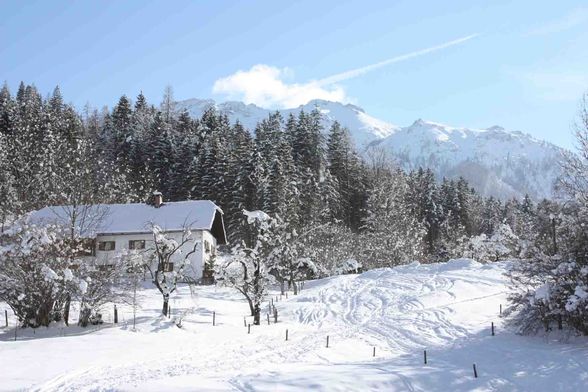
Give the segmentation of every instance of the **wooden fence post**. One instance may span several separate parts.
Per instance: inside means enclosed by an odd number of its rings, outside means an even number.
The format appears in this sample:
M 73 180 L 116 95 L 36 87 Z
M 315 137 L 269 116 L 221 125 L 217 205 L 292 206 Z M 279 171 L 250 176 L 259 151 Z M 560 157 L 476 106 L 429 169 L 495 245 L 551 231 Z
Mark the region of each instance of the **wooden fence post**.
M 329 335 L 327 335 L 326 344 L 326 348 L 329 348 Z
M 284 340 L 288 341 L 288 329 L 286 329 L 286 339 Z
M 248 334 L 250 334 L 251 326 L 251 324 L 248 324 Z
M 491 324 L 491 332 L 492 336 L 495 336 L 495 329 L 493 321 Z
M 473 367 L 474 377 L 477 378 L 478 378 L 477 370 L 476 365 L 474 362 Z
M 114 323 L 117 324 L 118 322 L 118 312 L 116 304 L 114 306 Z
M 7 310 L 5 310 L 5 327 L 8 327 L 8 319 Z
M 373 350 L 373 357 L 377 356 L 376 355 L 376 348 L 374 345 Z
M 244 317 L 244 326 L 247 327 L 246 317 Z
M 270 324 L 270 315 L 268 312 L 267 317 L 267 322 L 269 326 Z
M 424 364 L 427 364 L 427 353 L 425 349 L 424 352 Z
M 213 311 L 213 323 L 212 323 L 214 327 L 215 325 L 215 311 Z

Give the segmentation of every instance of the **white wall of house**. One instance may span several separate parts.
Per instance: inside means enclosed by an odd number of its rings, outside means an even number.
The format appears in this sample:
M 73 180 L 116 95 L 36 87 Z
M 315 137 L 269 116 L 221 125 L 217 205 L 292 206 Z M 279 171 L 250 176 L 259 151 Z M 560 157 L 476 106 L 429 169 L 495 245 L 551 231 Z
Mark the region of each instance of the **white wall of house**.
M 177 252 L 173 255 L 171 260 L 174 264 L 174 270 L 177 266 L 177 263 L 183 261 L 186 254 L 196 247 L 196 251 L 189 257 L 190 265 L 184 273 L 195 279 L 201 279 L 204 265 L 216 252 L 216 238 L 207 230 L 194 230 L 192 233 L 192 240 L 188 242 L 181 248 L 182 252 Z M 113 259 L 123 251 L 129 249 L 129 241 L 136 240 L 141 240 L 145 241 L 145 250 L 154 249 L 153 236 L 151 233 L 142 233 L 140 234 L 101 234 L 96 237 L 96 259 L 101 264 L 107 264 L 111 263 Z M 106 241 L 114 241 L 115 245 L 115 249 L 110 251 L 99 250 L 99 243 Z M 176 240 L 179 243 L 182 239 L 182 232 L 167 232 L 165 237 Z

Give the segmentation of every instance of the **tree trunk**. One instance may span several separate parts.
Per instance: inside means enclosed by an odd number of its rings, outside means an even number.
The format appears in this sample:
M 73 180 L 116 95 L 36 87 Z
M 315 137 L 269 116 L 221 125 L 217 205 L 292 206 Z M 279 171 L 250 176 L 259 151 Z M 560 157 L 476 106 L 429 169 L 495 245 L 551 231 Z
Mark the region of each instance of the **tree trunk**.
M 556 224 L 555 219 L 552 219 L 552 232 L 553 250 L 553 254 L 556 255 L 558 251 L 557 247 L 556 234 Z
M 35 319 L 35 327 L 42 326 L 48 327 L 51 321 L 51 315 L 54 303 L 52 302 L 46 302 L 41 304 L 41 306 L 37 312 Z
M 68 293 L 64 306 L 64 309 L 63 318 L 66 325 L 69 326 L 69 318 L 71 301 L 71 297 Z
M 255 304 L 254 309 L 254 315 L 253 313 L 254 319 L 254 325 L 260 325 L 261 321 L 261 309 L 260 304 Z
M 164 293 L 163 298 L 163 303 L 162 314 L 165 316 L 167 316 L 168 312 L 169 300 L 169 295 L 165 295 Z
M 281 280 L 280 283 L 281 294 L 284 295 L 285 291 L 285 281 L 283 280 Z
M 298 288 L 297 284 L 294 280 L 293 278 L 291 281 L 292 282 L 293 290 L 294 295 L 298 295 Z
M 85 307 L 82 303 L 81 307 L 79 317 L 78 325 L 82 327 L 87 327 L 89 323 L 89 321 L 91 314 L 91 308 L 89 308 Z
M 255 314 L 255 308 L 252 300 L 248 297 L 246 297 L 247 299 L 250 310 L 251 316 L 254 316 Z

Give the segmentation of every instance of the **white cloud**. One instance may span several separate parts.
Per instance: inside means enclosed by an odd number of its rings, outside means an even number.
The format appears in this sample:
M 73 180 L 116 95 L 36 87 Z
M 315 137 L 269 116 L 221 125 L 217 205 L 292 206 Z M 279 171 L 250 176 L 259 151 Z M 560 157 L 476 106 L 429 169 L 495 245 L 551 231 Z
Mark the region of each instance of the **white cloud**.
M 247 103 L 253 103 L 262 107 L 279 108 L 290 108 L 307 103 L 313 99 L 321 99 L 340 102 L 346 102 L 351 101 L 342 87 L 337 85 L 337 83 L 363 75 L 376 69 L 458 45 L 475 38 L 479 34 L 473 34 L 438 45 L 396 56 L 379 62 L 326 77 L 319 80 L 315 80 L 305 83 L 288 83 L 283 80 L 293 75 L 289 68 L 279 68 L 263 64 L 256 65 L 247 71 L 240 70 L 233 74 L 219 79 L 214 84 L 212 93 L 228 95 L 229 99 L 241 100 Z
M 321 99 L 340 102 L 345 102 L 349 101 L 343 88 L 339 86 L 328 86 L 324 87 L 313 81 L 306 83 L 288 83 L 284 81 L 292 74 L 288 68 L 279 68 L 263 64 L 259 64 L 246 71 L 241 70 L 231 75 L 217 80 L 213 87 L 213 93 L 226 95 L 231 99 L 242 100 L 246 103 L 253 103 L 262 107 L 271 108 L 290 108 L 305 104 L 314 99 Z

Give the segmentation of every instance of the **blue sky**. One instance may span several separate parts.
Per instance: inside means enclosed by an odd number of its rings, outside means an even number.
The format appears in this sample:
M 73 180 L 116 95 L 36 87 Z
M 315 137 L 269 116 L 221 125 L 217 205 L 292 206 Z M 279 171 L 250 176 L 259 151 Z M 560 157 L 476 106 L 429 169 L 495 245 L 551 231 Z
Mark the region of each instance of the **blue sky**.
M 231 2 L 227 1 L 119 2 L 0 1 L 3 17 L 0 26 L 0 76 L 14 91 L 21 80 L 34 84 L 45 94 L 59 84 L 66 99 L 81 107 L 87 102 L 97 107 L 113 105 L 123 93 L 133 98 L 142 90 L 151 102 L 159 102 L 165 85 L 173 86 L 176 99 L 198 98 L 239 99 L 277 108 L 293 105 L 312 97 L 329 98 L 357 104 L 374 116 L 399 125 L 408 125 L 419 117 L 452 125 L 484 128 L 498 124 L 510 129 L 523 131 L 566 147 L 572 146 L 570 126 L 576 117 L 580 96 L 588 90 L 588 4 L 584 1 L 305 1 Z M 473 38 L 420 55 L 414 53 L 475 34 Z M 414 56 L 378 67 L 365 67 L 407 54 Z M 361 71 L 338 75 L 357 68 Z

